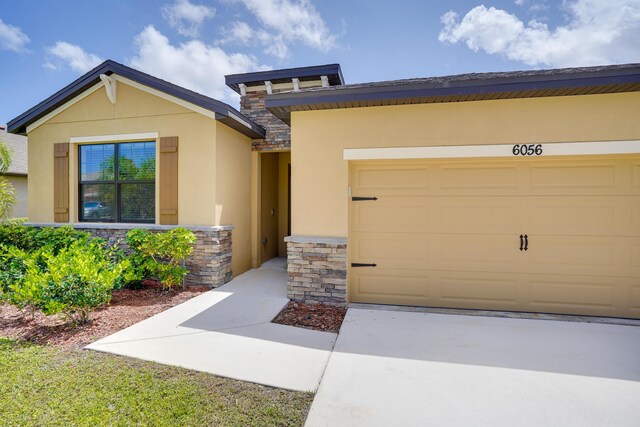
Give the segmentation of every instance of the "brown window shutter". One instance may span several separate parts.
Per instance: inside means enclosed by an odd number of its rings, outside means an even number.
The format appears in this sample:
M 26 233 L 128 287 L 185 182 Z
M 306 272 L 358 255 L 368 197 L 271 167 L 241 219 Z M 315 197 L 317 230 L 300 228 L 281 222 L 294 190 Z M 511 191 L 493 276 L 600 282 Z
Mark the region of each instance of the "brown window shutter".
M 160 224 L 164 224 L 169 225 L 174 224 L 178 224 L 178 137 L 160 137 L 159 182 L 159 190 L 160 198 L 159 203 L 160 215 Z
M 69 222 L 69 143 L 54 143 L 54 222 Z

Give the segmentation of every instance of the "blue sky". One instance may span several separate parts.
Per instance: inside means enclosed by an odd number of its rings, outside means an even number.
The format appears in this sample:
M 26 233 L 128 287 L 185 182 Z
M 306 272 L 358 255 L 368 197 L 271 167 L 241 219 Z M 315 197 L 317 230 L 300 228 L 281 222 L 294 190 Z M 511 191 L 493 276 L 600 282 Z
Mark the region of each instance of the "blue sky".
M 224 86 L 224 74 L 340 62 L 347 83 L 478 72 L 640 62 L 640 0 L 453 0 L 449 1 L 297 0 L 113 0 L 107 2 L 59 0 L 0 0 L 0 89 L 3 96 L 0 105 L 0 123 L 4 123 L 46 98 L 106 58 L 114 60 L 237 106 L 237 97 Z

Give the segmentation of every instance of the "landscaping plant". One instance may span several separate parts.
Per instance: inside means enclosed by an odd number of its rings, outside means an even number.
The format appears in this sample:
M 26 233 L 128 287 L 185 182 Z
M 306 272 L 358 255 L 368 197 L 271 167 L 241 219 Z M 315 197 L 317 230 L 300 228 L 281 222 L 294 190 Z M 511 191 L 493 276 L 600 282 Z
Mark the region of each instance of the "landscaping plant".
M 16 201 L 15 196 L 15 191 L 13 187 L 3 174 L 7 172 L 12 160 L 12 153 L 8 146 L 1 141 L 0 142 L 0 218 L 5 218 L 10 214 Z
M 24 225 L 22 221 L 7 220 L 0 223 L 0 303 L 8 303 L 33 316 L 37 309 L 46 315 L 61 314 L 74 323 L 84 323 L 88 321 L 91 310 L 110 301 L 112 289 L 154 277 L 167 289 L 180 284 L 188 272 L 181 264 L 193 252 L 194 234 L 183 227 L 160 233 L 154 233 L 140 229 L 131 230 L 125 239 L 131 251 L 120 250 L 117 245 L 108 248 L 103 239 L 92 238 L 90 233 L 76 230 L 69 226 L 36 228 Z
M 180 284 L 188 272 L 181 264 L 194 251 L 193 245 L 196 239 L 195 235 L 190 231 L 179 227 L 162 233 L 156 233 L 141 229 L 133 229 L 127 233 L 126 242 L 133 252 L 130 256 L 131 267 L 128 273 L 134 282 L 147 278 L 155 278 L 167 289 Z

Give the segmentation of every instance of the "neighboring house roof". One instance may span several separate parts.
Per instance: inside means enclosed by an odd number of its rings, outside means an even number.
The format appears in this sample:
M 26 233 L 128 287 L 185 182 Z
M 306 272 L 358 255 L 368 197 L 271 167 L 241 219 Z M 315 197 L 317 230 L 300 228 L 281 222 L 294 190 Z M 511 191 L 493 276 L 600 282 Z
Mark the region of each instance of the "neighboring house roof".
M 298 92 L 284 92 L 268 95 L 265 100 L 265 106 L 273 113 L 284 121 L 290 124 L 290 113 L 294 111 L 408 104 L 469 101 L 497 99 L 575 95 L 640 91 L 640 64 L 626 64 L 605 66 L 507 72 L 475 73 L 449 76 L 388 81 L 306 89 Z
M 10 148 L 13 154 L 11 164 L 7 173 L 9 175 L 26 176 L 28 172 L 27 151 L 27 138 L 23 136 L 7 133 L 5 126 L 0 126 L 0 141 Z
M 66 103 L 100 82 L 100 74 L 110 75 L 116 74 L 139 84 L 161 92 L 213 113 L 217 120 L 252 138 L 264 138 L 265 130 L 260 126 L 229 105 L 217 100 L 184 88 L 123 65 L 111 60 L 107 60 L 39 104 L 12 120 L 8 124 L 8 132 L 25 135 L 28 126 Z
M 326 65 L 303 67 L 257 72 L 225 75 L 225 84 L 238 93 L 241 93 L 239 84 L 243 84 L 250 86 L 264 84 L 265 81 L 270 81 L 274 84 L 279 83 L 290 82 L 293 78 L 297 78 L 301 81 L 316 79 L 320 76 L 327 76 L 329 85 L 344 85 L 344 80 L 342 74 L 341 68 L 339 64 L 328 64 Z

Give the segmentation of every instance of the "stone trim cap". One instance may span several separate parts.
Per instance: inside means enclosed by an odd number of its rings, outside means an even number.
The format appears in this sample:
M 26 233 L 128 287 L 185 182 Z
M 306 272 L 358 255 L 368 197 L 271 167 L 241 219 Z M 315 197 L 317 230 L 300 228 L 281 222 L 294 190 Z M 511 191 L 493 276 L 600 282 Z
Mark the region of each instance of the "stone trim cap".
M 345 237 L 333 237 L 311 236 L 288 236 L 284 238 L 284 242 L 293 243 L 309 243 L 330 244 L 345 245 L 348 243 L 348 239 Z

